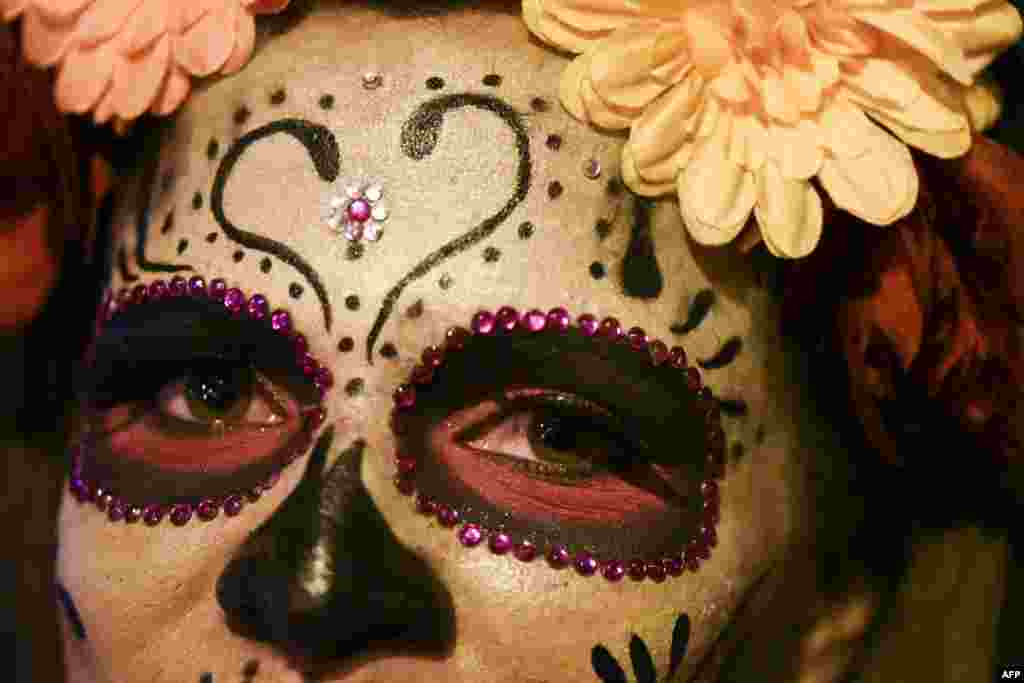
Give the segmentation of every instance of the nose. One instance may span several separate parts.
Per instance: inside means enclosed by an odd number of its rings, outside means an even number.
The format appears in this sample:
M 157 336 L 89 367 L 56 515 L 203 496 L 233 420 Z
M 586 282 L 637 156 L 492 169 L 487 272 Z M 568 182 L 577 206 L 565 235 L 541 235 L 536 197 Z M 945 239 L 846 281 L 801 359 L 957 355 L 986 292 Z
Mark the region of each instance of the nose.
M 442 658 L 452 651 L 456 631 L 452 596 L 426 562 L 399 543 L 362 483 L 359 472 L 367 444 L 357 440 L 342 452 L 328 472 L 323 471 L 334 433 L 329 430 L 318 440 L 302 482 L 274 515 L 248 539 L 217 581 L 217 597 L 229 628 L 240 636 L 276 646 L 308 674 L 316 677 L 344 666 L 356 657 L 385 656 L 390 652 Z

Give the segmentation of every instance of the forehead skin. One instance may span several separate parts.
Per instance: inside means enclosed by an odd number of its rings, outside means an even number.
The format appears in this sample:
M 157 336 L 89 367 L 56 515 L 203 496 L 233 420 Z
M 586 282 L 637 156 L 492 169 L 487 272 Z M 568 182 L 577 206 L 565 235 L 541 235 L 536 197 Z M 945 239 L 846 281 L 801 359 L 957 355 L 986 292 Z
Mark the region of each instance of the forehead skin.
M 609 193 L 624 138 L 590 129 L 569 118 L 557 103 L 558 82 L 567 59 L 532 41 L 517 15 L 465 12 L 442 18 L 393 19 L 369 12 L 332 7 L 275 39 L 238 75 L 209 84 L 188 102 L 164 144 L 157 178 L 174 177 L 167 187 L 154 183 L 147 253 L 149 261 L 192 264 L 196 272 L 269 297 L 272 305 L 286 307 L 337 381 L 327 400 L 328 422 L 337 430 L 331 460 L 356 438 L 369 444 L 361 476 L 375 503 L 399 539 L 430 563 L 454 597 L 460 634 L 450 659 L 381 658 L 359 667 L 346 680 L 593 681 L 589 650 L 600 642 L 625 664 L 630 633 L 641 635 L 664 672 L 674 618 L 685 611 L 694 623 L 691 650 L 679 680 L 687 679 L 751 585 L 784 555 L 804 514 L 801 472 L 810 448 L 796 416 L 806 411 L 776 331 L 776 312 L 745 258 L 733 250 L 707 252 L 688 242 L 674 201 L 658 201 L 650 224 L 664 285 L 659 297 L 643 299 L 625 295 L 620 269 L 631 235 L 634 209 L 630 195 Z M 729 464 L 724 483 L 719 545 L 698 573 L 660 583 L 607 582 L 461 548 L 453 535 L 415 513 L 392 486 L 394 439 L 387 426 L 394 388 L 405 379 L 424 346 L 441 342 L 448 326 L 466 325 L 475 310 L 503 305 L 613 315 L 671 344 L 682 343 L 691 357 L 708 358 L 733 336 L 743 340 L 742 351 L 728 367 L 703 373 L 718 396 L 745 399 L 750 414 L 724 420 L 729 443 L 743 443 L 747 456 Z M 61 516 L 62 551 L 57 569 L 90 627 L 88 655 L 72 654 L 71 661 L 117 680 L 189 681 L 202 670 L 236 672 L 240 662 L 260 656 L 267 681 L 298 681 L 268 649 L 239 639 L 224 629 L 214 593 L 215 580 L 246 536 L 268 517 L 300 480 L 306 457 L 289 470 L 281 485 L 238 517 L 180 528 L 112 525 L 95 512 L 65 501 Z M 334 318 L 329 332 L 315 292 L 296 269 L 274 257 L 271 272 L 261 272 L 262 253 L 227 240 L 210 211 L 210 190 L 218 165 L 233 141 L 249 131 L 282 118 L 301 118 L 331 129 L 341 153 L 339 180 L 380 180 L 390 212 L 383 237 L 355 261 L 347 257 L 348 242 L 325 227 L 320 212 L 331 185 L 319 178 L 304 148 L 287 134 L 268 137 L 246 150 L 224 188 L 225 213 L 235 225 L 295 249 L 321 276 Z M 533 167 L 530 191 L 489 237 L 443 262 L 403 290 L 376 343 L 394 343 L 398 357 L 366 359 L 367 336 L 389 290 L 425 256 L 495 214 L 515 192 L 517 154 L 512 128 L 492 112 L 469 107 L 448 112 L 434 154 L 413 160 L 401 150 L 401 127 L 419 105 L 438 95 L 465 92 L 493 95 L 523 114 Z M 683 318 L 695 292 L 712 287 L 719 297 L 704 325 L 683 338 L 669 331 Z M 129 201 L 116 220 L 115 244 L 126 248 L 128 272 L 140 273 L 135 259 L 134 207 Z M 361 74 L 380 71 L 384 83 L 374 91 L 361 87 Z M 592 157 L 603 165 L 600 180 L 585 178 L 583 164 Z M 349 397 L 342 387 L 354 377 L 365 382 L 362 394 Z M 610 235 L 600 240 L 594 226 L 601 218 L 611 222 Z M 528 220 L 536 227 L 531 238 L 521 239 L 517 227 Z M 345 335 L 356 340 L 352 353 L 337 350 Z M 433 76 L 444 80 L 443 90 L 429 90 L 424 83 Z M 557 152 L 544 143 L 551 133 L 564 140 Z M 420 300 L 424 313 L 412 319 L 405 310 Z M 295 281 L 306 290 L 297 300 L 288 295 Z M 605 278 L 592 276 L 594 261 L 606 266 Z M 555 199 L 547 188 L 557 180 L 565 190 Z M 318 104 L 325 93 L 335 98 L 330 111 Z M 483 84 L 488 73 L 502 76 L 499 86 Z M 544 112 L 530 106 L 535 97 L 551 105 Z M 219 142 L 215 160 L 207 157 L 211 139 Z M 501 251 L 496 261 L 484 258 L 488 246 Z M 244 106 L 251 115 L 237 124 L 235 112 Z M 356 311 L 345 305 L 350 294 L 360 298 Z M 173 210 L 173 224 L 165 234 L 160 228 Z M 127 285 L 116 268 L 112 287 Z M 202 195 L 202 208 L 193 208 L 194 193 Z M 139 273 L 145 283 L 164 275 Z

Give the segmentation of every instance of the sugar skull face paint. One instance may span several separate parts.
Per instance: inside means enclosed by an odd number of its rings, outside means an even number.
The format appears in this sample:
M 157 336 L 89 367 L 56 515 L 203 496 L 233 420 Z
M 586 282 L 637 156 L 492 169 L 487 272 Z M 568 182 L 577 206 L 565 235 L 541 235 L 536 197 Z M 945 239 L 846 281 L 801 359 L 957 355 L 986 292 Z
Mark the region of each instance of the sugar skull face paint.
M 427 347 L 407 383 L 396 388 L 392 428 L 397 438 L 397 488 L 407 496 L 418 490 L 420 512 L 436 514 L 443 527 L 464 523 L 457 533 L 462 546 L 474 547 L 490 536 L 491 551 L 504 555 L 512 546 L 540 548 L 555 569 L 572 564 L 580 575 L 589 576 L 601 568 L 609 581 L 621 580 L 628 559 L 632 578 L 660 580 L 689 566 L 693 570 L 717 542 L 718 488 L 712 478 L 724 456 L 725 441 L 717 401 L 699 387 L 699 371 L 686 365 L 686 352 L 649 338 L 640 327 L 625 332 L 617 319 L 582 315 L 572 327 L 566 309 L 518 311 L 506 305 L 493 314 L 483 310 L 472 316 L 471 333 L 453 327 L 444 347 Z
M 179 527 L 193 517 L 209 522 L 221 508 L 228 517 L 238 514 L 246 502 L 254 502 L 277 481 L 281 470 L 309 450 L 313 434 L 325 417 L 320 401 L 333 384 L 331 373 L 308 354 L 305 337 L 293 331 L 287 311 L 270 311 L 266 297 L 258 293 L 247 298 L 239 288 L 229 288 L 224 280 L 175 277 L 168 284 L 160 279 L 110 297 L 103 313 L 104 327 L 92 350 L 85 399 L 85 424 L 78 447 L 73 452 L 71 491 L 80 502 L 92 502 L 113 521 L 159 523 L 166 514 Z

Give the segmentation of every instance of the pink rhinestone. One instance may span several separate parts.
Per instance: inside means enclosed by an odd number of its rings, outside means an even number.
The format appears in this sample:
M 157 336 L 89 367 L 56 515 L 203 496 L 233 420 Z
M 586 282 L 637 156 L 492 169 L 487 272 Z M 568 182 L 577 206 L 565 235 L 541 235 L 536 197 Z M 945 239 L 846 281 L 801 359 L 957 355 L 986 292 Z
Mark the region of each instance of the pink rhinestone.
M 585 576 L 590 576 L 597 572 L 599 566 L 597 561 L 592 554 L 586 551 L 581 551 L 575 554 L 574 563 L 574 567 L 578 574 Z
M 465 346 L 471 336 L 469 331 L 462 327 L 453 327 L 446 332 L 445 347 L 445 351 L 461 351 Z
M 702 544 L 710 548 L 713 548 L 717 546 L 717 534 L 714 526 L 702 526 L 701 531 L 700 530 Z
M 310 354 L 306 353 L 298 360 L 305 377 L 312 378 L 319 371 L 319 364 Z
M 691 572 L 696 572 L 699 568 L 700 560 L 696 557 L 688 553 L 687 553 L 684 559 L 684 564 L 687 570 Z
M 114 499 L 110 505 L 107 512 L 108 519 L 112 522 L 116 522 L 120 521 L 124 518 L 126 510 L 126 506 L 122 500 Z
M 132 292 L 132 303 L 137 304 L 145 303 L 148 298 L 148 288 L 144 285 L 140 284 L 133 287 Z
M 247 312 L 250 318 L 257 320 L 261 320 L 267 317 L 269 310 L 268 300 L 261 294 L 254 294 L 249 300 L 247 307 Z
M 192 276 L 188 282 L 188 293 L 193 296 L 206 296 L 206 281 L 200 276 Z
M 660 561 L 654 561 L 646 563 L 646 575 L 652 580 L 659 583 L 665 580 L 666 574 L 664 567 Z
M 674 556 L 672 557 L 663 559 L 662 564 L 664 569 L 667 574 L 674 577 L 678 577 L 682 575 L 685 567 L 684 562 L 681 556 Z
M 417 468 L 417 462 L 415 458 L 411 457 L 398 457 L 396 460 L 396 464 L 397 470 L 401 475 L 406 476 L 413 474 Z
M 244 501 L 241 495 L 234 494 L 228 497 L 225 500 L 223 504 L 223 509 L 226 516 L 233 517 L 238 515 L 242 510 L 244 506 Z
M 149 299 L 154 300 L 159 300 L 168 295 L 168 289 L 166 284 L 163 280 L 157 279 L 149 285 L 148 294 Z
M 333 385 L 333 376 L 330 370 L 325 367 L 320 367 L 317 371 L 314 377 L 314 383 L 315 385 L 324 389 L 330 389 Z
M 571 321 L 570 315 L 566 309 L 561 307 L 551 308 L 547 315 L 546 328 L 556 331 L 563 332 L 569 328 Z
M 460 516 L 458 511 L 446 505 L 438 505 L 437 511 L 436 513 L 438 521 L 445 527 L 453 527 L 458 523 Z
M 100 510 L 105 510 L 106 508 L 103 498 L 107 493 L 105 489 L 99 486 L 93 487 L 91 502 L 94 502 Z
M 482 530 L 475 524 L 465 524 L 460 530 L 457 535 L 461 544 L 466 547 L 473 547 L 477 545 L 482 541 L 483 537 Z
M 652 340 L 648 346 L 648 349 L 653 366 L 659 366 L 665 363 L 669 357 L 669 351 L 665 343 L 660 340 Z
M 514 556 L 520 561 L 525 562 L 531 562 L 537 556 L 537 548 L 530 540 L 524 540 L 514 546 L 513 551 Z
M 326 410 L 323 408 L 318 406 L 311 409 L 306 412 L 306 429 L 311 432 L 314 431 L 322 425 L 326 418 Z
M 438 506 L 436 502 L 429 497 L 424 495 L 418 495 L 416 503 L 417 511 L 421 514 L 431 516 L 436 514 Z
M 291 332 L 292 328 L 292 323 L 290 314 L 286 311 L 278 310 L 271 315 L 271 327 L 276 331 L 287 334 Z
M 171 278 L 168 288 L 169 295 L 174 297 L 183 296 L 188 292 L 188 284 L 185 278 L 179 275 L 176 275 Z
M 706 560 L 710 558 L 710 549 L 699 540 L 695 539 L 689 542 L 686 552 L 687 555 L 697 557 L 703 560 Z
M 170 513 L 170 519 L 173 524 L 177 526 L 183 526 L 191 520 L 193 513 L 193 509 L 191 505 L 187 504 L 180 504 L 172 506 Z
M 645 562 L 643 560 L 635 559 L 629 562 L 627 566 L 627 572 L 633 581 L 642 581 L 646 576 L 647 567 Z
M 625 576 L 626 572 L 625 564 L 618 560 L 613 560 L 604 564 L 601 572 L 605 579 L 612 582 L 618 582 Z
M 394 400 L 397 407 L 401 409 L 408 409 L 413 407 L 416 402 L 416 390 L 412 385 L 406 384 L 402 384 L 395 389 L 394 396 Z
M 272 489 L 279 481 L 280 477 L 280 472 L 274 472 L 265 480 L 260 484 L 261 488 L 265 491 Z
M 606 317 L 601 323 L 598 330 L 598 335 L 613 341 L 619 341 L 624 335 L 620 322 L 615 317 Z
M 706 526 L 716 526 L 720 520 L 720 516 L 717 502 L 709 504 L 709 502 L 705 500 L 703 515 L 703 521 Z
M 90 499 L 90 490 L 89 486 L 85 481 L 78 477 L 72 477 L 70 481 L 70 488 L 71 492 L 80 503 L 84 503 Z
M 117 295 L 116 300 L 120 308 L 124 308 L 132 303 L 132 299 L 131 290 L 123 286 L 119 291 Z
M 503 306 L 497 312 L 495 319 L 496 326 L 499 331 L 510 332 L 515 330 L 518 324 L 519 319 L 519 315 L 516 309 L 508 306 Z
M 627 338 L 630 345 L 635 351 L 642 351 L 646 349 L 648 341 L 647 335 L 643 329 L 638 327 L 631 327 L 627 334 Z
M 209 296 L 213 299 L 219 301 L 223 300 L 228 289 L 225 281 L 219 277 L 210 282 L 209 287 Z
M 292 338 L 294 348 L 298 357 L 302 358 L 309 350 L 308 342 L 305 336 L 300 333 L 296 333 Z
M 250 502 L 257 502 L 262 496 L 262 490 L 257 486 L 245 492 L 245 498 Z
M 595 316 L 588 314 L 582 314 L 577 320 L 577 324 L 583 334 L 587 336 L 592 336 L 596 334 L 599 324 Z
M 397 475 L 394 478 L 394 482 L 398 491 L 403 495 L 410 496 L 415 492 L 415 480 L 409 477 L 405 477 Z
M 699 390 L 701 386 L 701 377 L 699 371 L 693 367 L 686 368 L 686 377 L 687 385 L 690 390 L 695 392 Z
M 442 349 L 437 346 L 427 346 L 422 353 L 421 358 L 423 364 L 430 368 L 438 368 L 443 364 L 444 358 L 444 353 Z
M 223 301 L 225 308 L 232 313 L 239 313 L 243 308 L 245 304 L 245 297 L 241 290 L 234 288 L 226 290 Z
M 495 326 L 495 320 L 493 314 L 485 310 L 481 310 L 472 317 L 471 324 L 471 328 L 475 335 L 489 335 L 493 333 Z
M 197 516 L 203 521 L 210 521 L 216 518 L 219 513 L 219 507 L 216 502 L 208 498 L 200 501 L 196 509 Z
M 684 349 L 678 346 L 673 346 L 669 353 L 669 361 L 672 367 L 679 369 L 685 369 L 687 364 L 687 355 Z
M 532 309 L 523 315 L 522 322 L 523 327 L 533 333 L 539 332 L 544 330 L 547 323 L 547 318 L 543 312 L 537 309 Z
M 349 218 L 354 221 L 361 223 L 367 221 L 370 217 L 372 212 L 372 208 L 369 202 L 364 199 L 360 198 L 352 201 L 347 208 Z
M 551 566 L 558 569 L 566 567 L 570 563 L 571 559 L 570 553 L 566 547 L 561 545 L 556 545 L 549 548 L 546 558 Z
M 97 488 L 96 492 L 95 501 L 94 501 L 97 508 L 101 511 L 106 511 L 113 502 L 115 497 L 110 493 Z
M 700 395 L 701 397 L 709 400 L 713 398 L 713 395 L 710 387 L 704 386 L 700 391 Z
M 709 501 L 717 501 L 719 497 L 719 487 L 716 481 L 710 480 L 706 480 L 701 483 L 701 493 L 706 502 Z
M 500 532 L 490 536 L 489 541 L 489 548 L 494 554 L 503 555 L 513 548 L 513 542 L 510 536 L 504 532 Z
M 410 378 L 414 384 L 423 385 L 429 384 L 433 379 L 434 371 L 432 367 L 417 364 L 410 373 Z
M 125 512 L 125 522 L 130 524 L 138 522 L 142 517 L 144 511 L 142 507 L 137 505 L 129 505 Z
M 142 513 L 142 518 L 145 524 L 149 526 L 157 526 L 162 520 L 166 513 L 165 507 L 155 504 L 144 506 Z

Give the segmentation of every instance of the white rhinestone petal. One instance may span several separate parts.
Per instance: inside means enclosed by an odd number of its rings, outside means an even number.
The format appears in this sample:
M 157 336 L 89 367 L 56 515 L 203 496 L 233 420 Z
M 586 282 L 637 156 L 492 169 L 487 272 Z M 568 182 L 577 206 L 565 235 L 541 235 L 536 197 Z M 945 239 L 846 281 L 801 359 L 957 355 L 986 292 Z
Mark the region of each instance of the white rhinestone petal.
M 365 239 L 372 242 L 376 242 L 380 237 L 382 232 L 378 223 L 372 220 L 365 222 L 363 229 L 363 235 Z
M 363 229 L 359 223 L 350 221 L 346 225 L 344 232 L 344 237 L 350 241 L 357 241 L 362 237 Z
M 386 207 L 382 206 L 375 206 L 372 210 L 372 216 L 375 220 L 380 221 L 386 221 L 389 216 L 389 211 Z
M 339 196 L 333 196 L 330 201 L 330 206 L 335 209 L 342 207 L 346 202 L 346 198 Z
M 383 195 L 383 187 L 379 184 L 373 184 L 365 190 L 365 196 L 369 201 L 374 202 L 379 201 Z
M 362 195 L 362 190 L 360 186 L 356 185 L 349 185 L 345 191 L 347 196 L 351 199 L 359 199 Z

